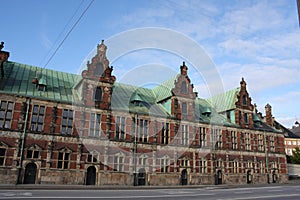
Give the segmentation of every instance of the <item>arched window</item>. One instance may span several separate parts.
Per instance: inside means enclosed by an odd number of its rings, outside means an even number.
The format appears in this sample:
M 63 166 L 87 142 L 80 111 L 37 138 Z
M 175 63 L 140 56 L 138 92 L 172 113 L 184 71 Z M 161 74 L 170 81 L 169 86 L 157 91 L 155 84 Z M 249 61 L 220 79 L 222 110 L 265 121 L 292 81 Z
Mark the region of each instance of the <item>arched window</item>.
M 181 93 L 187 93 L 187 86 L 186 81 L 183 81 L 181 84 Z
M 97 87 L 95 90 L 94 96 L 94 100 L 97 101 L 101 101 L 102 99 L 102 91 L 101 87 Z

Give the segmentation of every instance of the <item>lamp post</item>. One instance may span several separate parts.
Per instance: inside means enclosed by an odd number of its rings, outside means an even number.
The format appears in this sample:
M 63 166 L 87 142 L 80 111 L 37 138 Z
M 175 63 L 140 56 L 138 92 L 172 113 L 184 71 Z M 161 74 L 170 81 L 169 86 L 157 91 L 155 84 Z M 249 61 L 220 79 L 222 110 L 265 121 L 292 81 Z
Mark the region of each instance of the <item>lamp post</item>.
M 139 185 L 137 183 L 137 174 L 136 170 L 137 166 L 136 159 L 137 143 L 136 138 L 137 138 L 138 124 L 138 114 L 135 114 L 135 128 L 134 132 L 135 134 L 134 139 L 133 143 L 134 141 L 133 150 L 133 160 L 134 164 L 133 175 L 134 181 L 133 185 L 135 186 Z
M 269 163 L 268 154 L 268 150 L 266 140 L 267 142 L 266 137 L 266 133 L 264 130 L 264 140 L 265 154 L 266 165 L 267 177 L 267 183 L 269 184 L 270 183 L 269 170 Z

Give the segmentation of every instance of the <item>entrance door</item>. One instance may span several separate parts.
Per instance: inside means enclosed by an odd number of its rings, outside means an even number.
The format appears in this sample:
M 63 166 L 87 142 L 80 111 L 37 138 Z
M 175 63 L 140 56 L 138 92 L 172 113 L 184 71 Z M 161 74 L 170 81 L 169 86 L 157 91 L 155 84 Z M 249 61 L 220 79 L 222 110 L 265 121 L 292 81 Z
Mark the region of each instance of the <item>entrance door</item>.
M 247 173 L 247 182 L 249 185 L 252 181 L 252 177 L 250 169 Z
M 181 181 L 182 185 L 187 185 L 187 171 L 185 168 L 183 171 L 182 169 L 181 176 Z
M 35 184 L 36 177 L 36 173 L 37 169 L 36 164 L 32 163 L 30 163 L 26 165 L 25 171 L 24 180 L 23 184 Z
M 142 185 L 141 186 L 145 185 L 146 181 L 146 175 L 145 168 L 144 170 L 143 168 L 139 170 L 138 177 L 138 185 Z
M 277 179 L 276 173 L 277 172 L 273 171 L 272 176 L 272 182 L 275 183 L 276 183 Z
M 96 181 L 96 170 L 94 166 L 91 166 L 87 168 L 87 174 L 86 181 L 86 185 L 95 185 Z
M 217 182 L 218 186 L 220 184 L 222 184 L 222 171 L 220 170 L 218 170 L 217 175 Z

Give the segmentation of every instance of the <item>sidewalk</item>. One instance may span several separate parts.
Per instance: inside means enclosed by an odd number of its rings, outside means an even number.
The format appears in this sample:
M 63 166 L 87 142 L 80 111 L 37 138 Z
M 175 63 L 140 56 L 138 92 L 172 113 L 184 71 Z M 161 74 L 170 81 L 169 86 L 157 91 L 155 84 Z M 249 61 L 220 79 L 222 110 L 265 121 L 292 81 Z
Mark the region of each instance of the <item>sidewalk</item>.
M 1 184 L 0 186 L 0 190 L 131 190 L 136 189 L 134 190 L 145 189 L 176 189 L 176 188 L 180 189 L 199 188 L 212 190 L 215 189 L 240 188 L 255 187 L 267 187 L 287 185 L 300 185 L 300 180 L 291 180 L 286 183 L 282 184 L 275 183 L 267 184 L 242 184 L 244 185 L 238 184 L 232 184 L 210 185 L 189 185 L 181 186 L 183 185 L 165 186 L 126 186 L 112 185 L 98 186 L 76 185 L 66 185 L 44 184 L 22 184 L 18 185 L 10 184 Z

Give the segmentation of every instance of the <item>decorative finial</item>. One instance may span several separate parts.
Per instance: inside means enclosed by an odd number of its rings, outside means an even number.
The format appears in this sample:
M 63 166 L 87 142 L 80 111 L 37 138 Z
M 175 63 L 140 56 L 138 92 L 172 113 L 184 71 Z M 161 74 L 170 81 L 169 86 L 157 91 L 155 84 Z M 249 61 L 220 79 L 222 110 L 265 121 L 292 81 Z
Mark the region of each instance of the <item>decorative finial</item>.
M 183 66 L 185 66 L 185 61 L 183 61 Z
M 4 46 L 4 42 L 2 41 L 0 45 L 0 50 L 2 50 Z
M 102 38 L 101 44 L 104 44 L 104 40 Z

